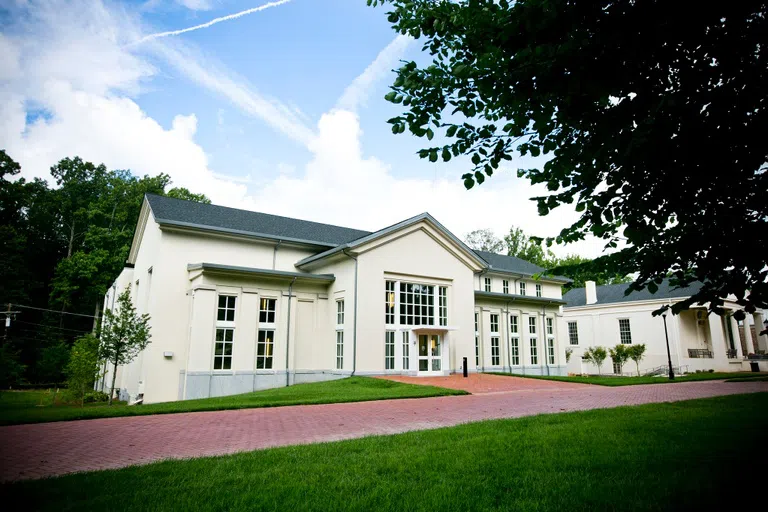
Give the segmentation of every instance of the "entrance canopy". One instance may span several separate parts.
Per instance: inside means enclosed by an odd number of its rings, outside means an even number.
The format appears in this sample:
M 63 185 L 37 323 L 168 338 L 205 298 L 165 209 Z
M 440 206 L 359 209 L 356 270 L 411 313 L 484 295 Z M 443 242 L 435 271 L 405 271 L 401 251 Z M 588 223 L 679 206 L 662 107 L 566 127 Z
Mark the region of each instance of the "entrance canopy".
M 415 326 L 409 330 L 415 334 L 444 334 L 450 331 L 454 331 L 458 330 L 458 327 L 452 326 Z

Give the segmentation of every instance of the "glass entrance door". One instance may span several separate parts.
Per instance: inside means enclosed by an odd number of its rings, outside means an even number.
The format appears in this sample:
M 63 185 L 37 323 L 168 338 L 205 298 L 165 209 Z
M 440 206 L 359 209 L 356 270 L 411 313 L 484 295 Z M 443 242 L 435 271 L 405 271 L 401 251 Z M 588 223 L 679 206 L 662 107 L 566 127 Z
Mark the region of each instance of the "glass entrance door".
M 440 335 L 436 334 L 420 334 L 418 339 L 419 369 L 419 373 L 441 372 L 441 342 Z

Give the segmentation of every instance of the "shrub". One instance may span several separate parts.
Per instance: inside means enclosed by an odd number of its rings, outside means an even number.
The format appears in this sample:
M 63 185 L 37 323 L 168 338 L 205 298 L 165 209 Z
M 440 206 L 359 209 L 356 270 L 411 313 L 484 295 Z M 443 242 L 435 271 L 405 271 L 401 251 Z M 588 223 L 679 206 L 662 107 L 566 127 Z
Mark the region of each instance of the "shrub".
M 83 399 L 83 403 L 92 403 L 107 402 L 109 398 L 109 394 L 99 391 L 89 391 L 84 394 Z
M 619 365 L 619 369 L 621 374 L 624 365 L 629 358 L 629 353 L 627 345 L 622 344 L 617 344 L 614 348 L 608 349 L 613 362 Z
M 79 401 L 82 406 L 85 402 L 85 395 L 92 390 L 93 384 L 97 377 L 99 370 L 99 357 L 98 353 L 99 345 L 99 340 L 90 333 L 76 340 L 72 348 L 69 362 L 66 369 L 68 391 L 72 399 Z
M 646 349 L 646 344 L 634 344 L 627 347 L 627 351 L 629 358 L 633 360 L 636 364 L 638 376 L 640 376 L 639 363 L 644 357 Z
M 5 343 L 0 349 L 0 387 L 5 388 L 9 388 L 23 382 L 23 374 L 26 367 L 19 362 L 19 354 L 10 345 L 10 343 Z
M 571 348 L 567 348 L 565 351 L 566 361 L 568 363 L 570 361 L 573 351 Z
M 582 360 L 593 363 L 597 366 L 598 370 L 598 374 L 601 374 L 601 367 L 604 361 L 608 356 L 607 352 L 605 348 L 600 346 L 595 346 L 597 347 L 592 347 L 585 350 L 582 356 Z

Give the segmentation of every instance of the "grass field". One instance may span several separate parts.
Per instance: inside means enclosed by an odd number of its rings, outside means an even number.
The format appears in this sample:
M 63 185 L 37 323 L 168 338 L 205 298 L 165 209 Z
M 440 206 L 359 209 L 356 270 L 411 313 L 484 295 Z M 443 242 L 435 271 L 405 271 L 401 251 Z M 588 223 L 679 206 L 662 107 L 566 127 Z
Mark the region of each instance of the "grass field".
M 710 510 L 726 499 L 733 505 L 734 488 L 727 475 L 750 468 L 759 460 L 749 448 L 751 440 L 762 439 L 768 427 L 768 393 L 756 394 L 484 422 L 443 429 L 331 443 L 280 448 L 229 456 L 181 461 L 168 461 L 144 466 L 5 485 L 0 489 L 9 503 L 22 503 L 29 510 L 363 510 L 568 510 Z M 737 493 L 738 508 L 750 510 L 750 501 L 765 499 L 759 493 Z
M 648 384 L 658 384 L 684 382 L 729 379 L 740 379 L 739 381 L 745 381 L 768 376 L 764 373 L 739 372 L 725 373 L 713 372 L 715 373 L 697 373 L 687 374 L 683 376 L 675 376 L 675 379 L 671 381 L 665 377 L 645 377 L 647 376 L 633 377 L 597 376 L 545 376 L 523 375 L 507 373 L 493 373 L 496 375 L 504 375 L 545 380 L 591 384 L 606 386 L 622 386 Z
M 45 391 L 10 391 L 0 392 L 0 425 L 47 422 L 81 419 L 218 410 L 348 402 L 468 394 L 462 391 L 430 386 L 415 385 L 365 377 L 351 377 L 333 381 L 297 385 L 231 396 L 134 406 L 97 404 L 88 404 L 83 408 L 71 405 L 52 405 L 52 393 Z

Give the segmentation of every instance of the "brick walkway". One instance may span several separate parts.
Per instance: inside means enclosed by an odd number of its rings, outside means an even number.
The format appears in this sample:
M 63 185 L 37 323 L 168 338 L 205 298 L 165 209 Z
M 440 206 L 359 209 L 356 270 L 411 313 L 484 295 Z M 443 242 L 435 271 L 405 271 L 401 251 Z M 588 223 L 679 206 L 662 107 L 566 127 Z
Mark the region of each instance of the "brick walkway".
M 284 445 L 329 441 L 450 426 L 473 421 L 661 402 L 675 401 L 743 393 L 768 392 L 768 382 L 724 383 L 720 381 L 709 381 L 622 387 L 582 386 L 570 389 L 534 389 L 463 396 L 242 410 L 88 420 L 2 427 L 0 431 L 0 480 L 36 478 L 80 471 L 116 468 L 171 458 L 184 458 L 217 455 Z
M 570 389 L 582 389 L 588 385 L 577 383 L 513 377 L 480 373 L 474 373 L 465 378 L 460 373 L 448 376 L 424 377 L 398 376 L 388 376 L 379 378 L 406 383 L 422 385 L 428 385 L 454 389 L 464 390 L 474 394 L 517 391 Z

